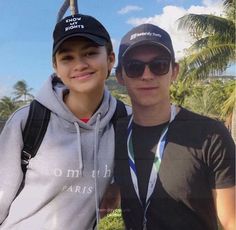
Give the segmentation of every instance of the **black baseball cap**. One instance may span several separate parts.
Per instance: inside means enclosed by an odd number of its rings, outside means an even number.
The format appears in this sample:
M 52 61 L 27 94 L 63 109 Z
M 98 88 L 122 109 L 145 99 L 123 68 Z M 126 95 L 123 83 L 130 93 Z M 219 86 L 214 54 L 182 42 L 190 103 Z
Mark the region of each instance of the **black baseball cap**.
M 105 28 L 98 20 L 91 16 L 87 15 L 79 14 L 74 14 L 76 15 L 65 17 L 64 19 L 57 23 L 54 29 L 53 36 L 53 56 L 55 55 L 59 47 L 63 42 L 69 38 L 74 37 L 80 36 L 81 37 L 85 37 L 93 41 L 99 45 L 103 46 L 107 43 L 105 42 L 111 43 L 111 40 L 109 34 Z
M 175 60 L 175 56 L 172 43 L 170 36 L 166 31 L 159 27 L 155 25 L 146 23 L 148 24 L 142 24 L 132 29 L 127 33 L 124 36 L 121 41 L 119 49 L 118 58 L 118 69 L 121 64 L 121 61 L 128 51 L 135 47 L 142 45 L 151 44 L 163 47 L 164 48 L 169 52 L 172 60 Z

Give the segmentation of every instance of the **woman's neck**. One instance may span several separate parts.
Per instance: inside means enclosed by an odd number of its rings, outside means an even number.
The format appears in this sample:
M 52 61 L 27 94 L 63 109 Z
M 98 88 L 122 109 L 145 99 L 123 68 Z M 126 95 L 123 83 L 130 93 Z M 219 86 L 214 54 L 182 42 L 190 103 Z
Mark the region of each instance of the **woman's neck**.
M 95 113 L 101 102 L 103 97 L 103 93 L 98 93 L 91 95 L 90 93 L 89 95 L 85 94 L 76 94 L 69 92 L 64 98 L 64 102 L 71 111 L 76 117 L 80 119 L 83 118 L 90 118 Z

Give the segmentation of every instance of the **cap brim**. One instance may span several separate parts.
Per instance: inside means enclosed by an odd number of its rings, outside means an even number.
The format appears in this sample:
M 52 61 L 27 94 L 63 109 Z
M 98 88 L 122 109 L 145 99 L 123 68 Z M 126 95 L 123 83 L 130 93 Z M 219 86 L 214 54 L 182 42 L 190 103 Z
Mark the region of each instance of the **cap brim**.
M 139 46 L 144 45 L 151 45 L 158 46 L 162 47 L 167 50 L 170 54 L 172 57 L 172 53 L 170 49 L 161 43 L 159 42 L 148 40 L 142 40 L 144 41 L 140 41 L 128 47 L 122 55 L 122 58 L 132 49 Z
M 90 34 L 81 34 L 79 33 L 75 34 L 69 35 L 65 37 L 59 41 L 57 43 L 53 48 L 53 54 L 54 56 L 60 46 L 63 42 L 70 38 L 76 37 L 80 37 L 89 38 L 87 39 L 91 40 L 100 46 L 104 46 L 106 44 L 106 40 L 100 37 L 95 36 Z

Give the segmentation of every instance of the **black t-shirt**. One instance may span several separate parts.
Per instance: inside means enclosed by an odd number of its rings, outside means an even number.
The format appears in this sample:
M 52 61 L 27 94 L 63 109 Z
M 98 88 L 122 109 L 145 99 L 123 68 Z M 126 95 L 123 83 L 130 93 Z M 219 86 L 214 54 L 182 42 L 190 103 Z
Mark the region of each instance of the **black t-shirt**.
M 133 123 L 132 139 L 134 148 L 134 158 L 137 172 L 138 182 L 138 186 L 141 200 L 142 200 L 143 205 L 145 205 L 147 190 L 148 184 L 153 163 L 156 151 L 157 144 L 157 140 L 159 140 L 163 129 L 167 126 L 168 122 L 157 126 L 146 127 L 140 126 L 137 124 Z
M 235 145 L 228 131 L 222 123 L 206 117 L 198 115 L 184 109 L 182 109 L 170 125 L 167 135 L 167 143 L 161 163 L 155 188 L 151 198 L 151 202 L 147 212 L 147 230 L 213 230 L 217 229 L 217 219 L 212 194 L 212 189 L 229 187 L 235 185 Z M 122 213 L 127 230 L 142 230 L 143 214 L 143 208 L 138 199 L 134 190 L 130 174 L 126 144 L 128 118 L 122 120 L 117 124 L 115 174 L 115 180 L 119 184 L 121 191 L 121 203 Z M 152 160 L 154 156 L 156 145 L 159 139 L 161 130 L 164 126 L 146 127 L 142 127 L 134 126 L 134 148 L 139 156 L 136 156 L 139 188 L 144 201 L 146 196 L 147 186 L 152 165 Z M 139 150 L 143 143 L 145 148 Z M 142 135 L 136 133 L 145 131 Z M 142 164 L 141 157 L 145 159 Z M 151 141 L 148 139 L 155 139 Z

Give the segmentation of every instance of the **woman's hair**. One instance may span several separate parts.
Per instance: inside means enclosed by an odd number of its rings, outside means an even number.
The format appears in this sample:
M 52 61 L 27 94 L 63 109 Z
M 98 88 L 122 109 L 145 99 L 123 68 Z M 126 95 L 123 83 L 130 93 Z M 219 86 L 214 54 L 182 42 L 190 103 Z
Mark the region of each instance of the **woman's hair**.
M 106 42 L 105 46 L 106 48 L 107 54 L 110 55 L 113 51 L 113 46 L 111 42 Z

